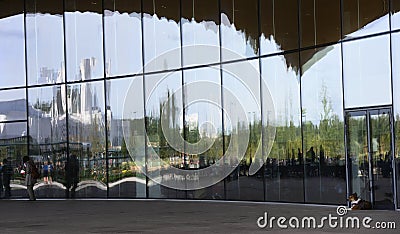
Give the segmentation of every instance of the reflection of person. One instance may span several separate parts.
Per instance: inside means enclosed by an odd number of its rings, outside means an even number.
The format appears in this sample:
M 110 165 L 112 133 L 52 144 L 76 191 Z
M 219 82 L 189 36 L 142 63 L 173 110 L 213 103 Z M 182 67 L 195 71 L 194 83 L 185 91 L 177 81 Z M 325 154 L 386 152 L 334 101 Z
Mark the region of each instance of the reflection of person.
M 316 158 L 316 154 L 313 147 L 310 147 L 309 151 L 307 151 L 307 156 L 310 160 L 311 158 L 311 162 L 314 163 Z
M 299 147 L 298 150 L 298 160 L 300 165 L 303 164 L 303 155 Z
M 51 185 L 52 181 L 52 176 L 53 168 L 52 164 L 46 161 L 45 160 L 43 167 L 43 177 L 45 184 L 50 183 Z
M 34 162 L 28 157 L 30 156 L 25 156 L 24 155 L 23 160 L 25 171 L 25 183 L 27 187 L 27 191 L 29 196 L 29 200 L 32 201 L 36 200 L 36 199 L 33 188 L 35 183 L 37 182 L 37 180 L 33 178 L 32 173 L 31 175 L 34 166 Z
M 13 173 L 13 169 L 10 163 L 7 159 L 4 159 L 3 162 L 2 172 L 3 176 L 2 180 L 5 191 L 4 199 L 5 198 L 10 198 L 11 196 L 11 192 L 10 181 Z
M 66 197 L 69 198 L 75 198 L 75 191 L 77 187 L 77 185 L 79 181 L 79 163 L 77 158 L 76 155 L 72 154 L 67 162 L 65 167 L 66 179 Z

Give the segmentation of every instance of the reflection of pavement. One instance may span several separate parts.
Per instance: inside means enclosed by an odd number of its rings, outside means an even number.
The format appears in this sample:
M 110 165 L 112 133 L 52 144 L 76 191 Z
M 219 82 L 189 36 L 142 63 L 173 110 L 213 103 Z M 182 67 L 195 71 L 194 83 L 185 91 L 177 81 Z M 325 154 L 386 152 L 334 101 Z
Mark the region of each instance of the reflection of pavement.
M 383 230 L 347 228 L 331 228 L 327 225 L 321 229 L 310 229 L 306 228 L 294 229 L 279 229 L 275 222 L 273 228 L 260 229 L 257 225 L 258 218 L 268 212 L 269 217 L 314 217 L 318 220 L 331 214 L 337 218 L 336 206 L 325 206 L 293 204 L 238 202 L 192 201 L 163 200 L 57 200 L 39 200 L 35 202 L 16 200 L 0 200 L 0 208 L 5 212 L 0 212 L 1 233 L 24 233 L 28 232 L 43 233 L 365 233 L 398 233 L 398 230 Z M 395 221 L 397 226 L 400 226 L 399 212 L 391 211 L 349 211 L 346 216 L 353 217 L 358 216 L 362 218 L 369 216 L 375 221 Z M 35 209 L 35 215 L 27 216 L 26 211 Z
M 143 179 L 135 177 L 128 177 L 109 184 L 110 196 L 116 196 L 113 194 L 117 194 L 121 195 L 121 191 L 115 192 L 113 190 L 118 190 L 131 191 L 129 192 L 124 192 L 124 197 L 131 197 L 136 194 L 133 188 L 139 187 L 142 188 L 141 190 L 145 191 L 145 185 L 146 181 Z M 97 197 L 102 198 L 106 195 L 107 189 L 107 185 L 99 181 L 90 180 L 86 180 L 78 183 L 76 190 L 76 197 Z M 65 198 L 65 192 L 66 188 L 65 185 L 56 181 L 47 184 L 42 181 L 35 184 L 34 189 L 35 193 L 38 198 Z M 26 186 L 23 184 L 11 183 L 12 192 L 12 198 L 19 198 L 27 196 L 26 191 Z
M 294 177 L 292 178 L 285 177 L 280 179 L 276 178 L 266 179 L 265 189 L 267 201 L 276 201 L 303 202 L 304 197 L 302 188 L 306 188 L 306 198 L 309 203 L 336 204 L 345 202 L 346 192 L 345 181 L 338 178 L 322 177 L 322 181 L 317 177 L 307 177 L 303 187 L 303 179 Z M 261 178 L 244 176 L 232 178 L 226 181 L 226 192 L 228 200 L 264 201 L 264 186 Z M 126 198 L 138 196 L 145 197 L 146 187 L 146 180 L 136 177 L 128 177 L 109 184 L 109 197 L 122 197 Z M 87 180 L 79 182 L 76 191 L 76 198 L 83 198 L 88 197 L 95 198 L 105 198 L 107 195 L 107 185 L 101 182 L 92 180 Z M 35 185 L 34 189 L 38 198 L 65 198 L 65 186 L 58 182 L 47 184 L 41 182 Z M 187 197 L 195 199 L 224 199 L 224 189 L 222 181 L 219 184 L 199 190 L 193 191 L 188 191 Z M 150 197 L 165 198 L 186 198 L 184 190 L 180 196 L 180 194 L 177 190 L 159 186 L 152 181 L 148 181 Z M 16 184 L 12 184 L 12 196 L 16 198 L 22 197 L 26 197 L 26 186 Z

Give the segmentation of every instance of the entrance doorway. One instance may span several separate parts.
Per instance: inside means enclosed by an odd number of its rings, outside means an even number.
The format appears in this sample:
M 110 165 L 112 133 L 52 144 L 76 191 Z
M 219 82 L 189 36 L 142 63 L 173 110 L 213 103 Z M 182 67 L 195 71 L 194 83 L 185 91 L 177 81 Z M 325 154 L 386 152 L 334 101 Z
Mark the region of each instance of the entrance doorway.
M 391 108 L 370 109 L 361 109 L 346 111 L 346 144 L 347 154 L 348 186 L 350 194 L 355 192 L 363 199 L 370 201 L 373 205 L 374 209 L 395 209 L 393 170 L 393 141 L 391 120 L 392 116 Z

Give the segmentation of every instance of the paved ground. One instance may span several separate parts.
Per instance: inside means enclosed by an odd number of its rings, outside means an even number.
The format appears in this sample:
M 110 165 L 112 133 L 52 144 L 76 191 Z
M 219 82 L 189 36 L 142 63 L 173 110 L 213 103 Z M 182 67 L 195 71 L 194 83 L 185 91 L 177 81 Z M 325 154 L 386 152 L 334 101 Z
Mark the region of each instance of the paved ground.
M 198 201 L 178 200 L 38 200 L 34 202 L 23 200 L 0 200 L 0 233 L 134 233 L 310 233 L 399 233 L 400 225 L 400 211 L 350 211 L 342 216 L 337 215 L 337 206 L 314 206 L 298 204 L 259 203 L 245 202 Z M 361 221 L 368 216 L 373 220 L 367 224 L 373 227 L 380 221 L 395 223 L 397 229 L 366 229 L 360 222 L 360 228 L 345 228 L 346 218 L 353 217 Z M 292 225 L 296 225 L 296 219 L 300 221 L 298 230 L 294 228 L 280 229 L 275 219 L 272 228 L 268 225 L 264 228 L 258 227 L 257 220 L 267 212 L 269 221 L 272 216 L 277 218 L 284 215 L 287 219 L 283 224 L 289 225 L 289 218 Z M 324 222 L 324 228 L 301 228 L 303 217 L 315 217 L 319 226 L 324 216 L 328 218 Z M 336 217 L 338 227 L 334 228 L 329 226 L 329 214 L 333 225 Z M 343 225 L 340 229 L 340 217 L 342 217 Z M 264 220 L 260 219 L 260 225 L 264 224 Z M 309 221 L 304 219 L 306 227 Z

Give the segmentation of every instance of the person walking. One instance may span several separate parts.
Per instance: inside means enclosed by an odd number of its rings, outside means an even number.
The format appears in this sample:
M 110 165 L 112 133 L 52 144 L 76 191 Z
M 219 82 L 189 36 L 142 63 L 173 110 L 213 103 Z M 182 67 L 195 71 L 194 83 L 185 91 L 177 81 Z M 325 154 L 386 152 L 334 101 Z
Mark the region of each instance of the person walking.
M 29 196 L 29 200 L 31 201 L 35 201 L 36 199 L 35 194 L 33 188 L 35 184 L 37 181 L 37 179 L 33 178 L 32 173 L 34 166 L 35 168 L 34 162 L 28 157 L 30 156 L 24 156 L 23 159 L 23 161 L 25 169 L 25 183 L 27 187 L 27 191 Z
M 3 176 L 2 180 L 5 191 L 4 198 L 6 198 L 6 199 L 11 197 L 11 190 L 10 183 L 13 173 L 13 169 L 11 165 L 10 166 L 10 161 L 6 159 L 4 159 L 3 162 L 2 173 L 3 171 Z

